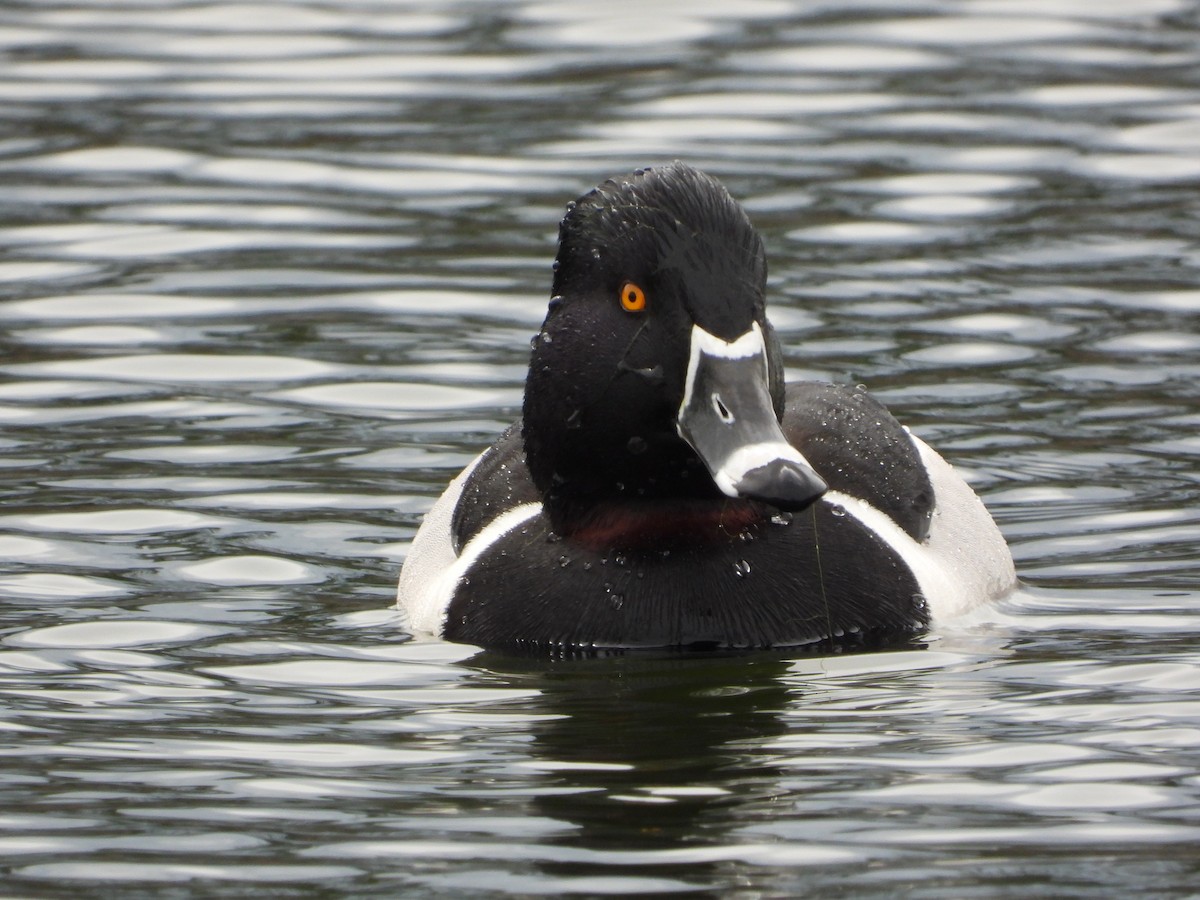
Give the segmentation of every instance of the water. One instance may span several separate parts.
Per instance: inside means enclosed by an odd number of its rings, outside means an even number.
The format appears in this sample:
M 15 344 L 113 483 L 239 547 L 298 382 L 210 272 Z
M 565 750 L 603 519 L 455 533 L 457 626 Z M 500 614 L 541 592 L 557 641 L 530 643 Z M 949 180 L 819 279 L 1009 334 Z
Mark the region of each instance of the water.
M 985 0 L 969 3 L 379 3 L 262 4 L 59 0 L 8 4 L 0 13 L 0 424 L 0 867 L 6 896 L 430 896 L 669 893 L 740 897 L 1188 896 L 1200 885 L 1200 622 L 1198 225 L 1200 13 L 1193 3 Z M 389 606 L 408 539 L 442 485 L 517 413 L 528 344 L 545 308 L 555 225 L 565 202 L 607 175 L 676 156 L 714 172 L 743 200 L 768 241 L 774 314 L 792 375 L 865 384 L 970 477 L 1010 540 L 1027 588 L 995 614 L 936 633 L 925 650 L 864 656 L 522 663 L 452 645 L 408 640 Z

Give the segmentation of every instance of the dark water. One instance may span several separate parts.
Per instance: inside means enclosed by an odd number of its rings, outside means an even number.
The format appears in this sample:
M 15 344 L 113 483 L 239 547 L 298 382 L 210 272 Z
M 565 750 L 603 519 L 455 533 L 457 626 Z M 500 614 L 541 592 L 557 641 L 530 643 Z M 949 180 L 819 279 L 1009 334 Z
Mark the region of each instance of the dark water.
M 425 896 L 690 893 L 726 897 L 1188 897 L 1200 890 L 1200 436 L 1200 10 L 1191 2 L 981 0 L 969 3 L 379 3 L 25 2 L 0 7 L 0 892 L 7 896 Z M 521 664 L 451 645 L 407 640 L 390 605 L 407 541 L 444 482 L 516 415 L 528 345 L 547 296 L 555 226 L 564 202 L 609 174 L 675 157 L 713 171 L 747 204 L 771 252 L 774 313 L 792 375 L 866 384 L 970 477 L 1010 540 L 1027 588 L 1001 611 L 933 634 L 928 650 L 853 657 Z

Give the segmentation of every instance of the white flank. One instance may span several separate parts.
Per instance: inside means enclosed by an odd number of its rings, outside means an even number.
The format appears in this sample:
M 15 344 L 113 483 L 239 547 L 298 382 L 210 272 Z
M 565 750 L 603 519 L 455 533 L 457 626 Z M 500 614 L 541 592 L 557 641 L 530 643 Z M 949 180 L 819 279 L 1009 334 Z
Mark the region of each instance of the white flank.
M 405 614 L 407 627 L 414 633 L 442 637 L 447 610 L 461 578 L 487 549 L 499 539 L 540 512 L 541 503 L 524 504 L 502 513 L 471 539 L 458 556 L 454 552 L 450 533 L 454 513 L 465 483 L 481 457 L 477 458 L 454 479 L 427 514 L 411 544 L 399 579 L 397 605 Z
M 865 501 L 837 491 L 828 491 L 819 502 L 840 507 L 881 538 L 913 572 L 932 619 L 936 624 L 1006 595 L 1016 586 L 1016 573 L 1007 544 L 983 503 L 957 472 L 926 444 L 914 436 L 913 440 L 933 485 L 936 504 L 926 541 L 918 543 L 885 514 Z
M 411 543 L 399 577 L 396 606 L 405 613 L 409 630 L 435 634 L 440 632 L 440 624 L 436 627 L 428 623 L 436 622 L 439 616 L 433 588 L 443 572 L 453 565 L 457 558 L 451 536 L 453 516 L 466 481 L 485 454 L 481 453 L 450 482 L 442 494 L 428 511 Z M 444 609 L 439 613 L 444 618 Z

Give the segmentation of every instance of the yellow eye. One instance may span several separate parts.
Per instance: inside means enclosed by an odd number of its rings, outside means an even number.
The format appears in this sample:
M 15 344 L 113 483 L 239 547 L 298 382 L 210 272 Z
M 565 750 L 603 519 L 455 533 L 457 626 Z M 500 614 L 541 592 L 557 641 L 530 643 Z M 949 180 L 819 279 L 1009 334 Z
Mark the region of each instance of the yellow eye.
M 626 282 L 621 286 L 620 295 L 621 305 L 627 312 L 640 312 L 644 310 L 646 306 L 646 296 L 644 290 L 638 285 L 632 282 Z

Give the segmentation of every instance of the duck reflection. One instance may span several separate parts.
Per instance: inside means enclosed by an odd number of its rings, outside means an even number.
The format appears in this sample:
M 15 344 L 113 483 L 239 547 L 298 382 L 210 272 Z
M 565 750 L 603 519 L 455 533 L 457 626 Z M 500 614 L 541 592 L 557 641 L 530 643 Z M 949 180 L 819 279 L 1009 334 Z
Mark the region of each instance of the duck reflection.
M 761 654 L 720 657 L 627 657 L 571 661 L 556 665 L 484 653 L 471 662 L 540 691 L 537 713 L 546 716 L 535 728 L 530 764 L 545 775 L 532 801 L 537 814 L 577 826 L 552 841 L 588 853 L 599 851 L 648 851 L 703 845 L 708 832 L 713 844 L 729 842 L 717 815 L 709 827 L 705 823 L 712 810 L 736 802 L 739 808 L 770 802 L 781 773 L 760 756 L 763 742 L 786 731 L 782 715 L 792 689 L 784 681 L 791 657 Z M 628 874 L 702 884 L 705 867 L 692 861 L 673 866 L 656 862 L 642 866 L 632 857 Z M 612 858 L 592 863 L 573 857 L 567 862 L 542 862 L 544 874 L 559 877 L 613 876 Z

